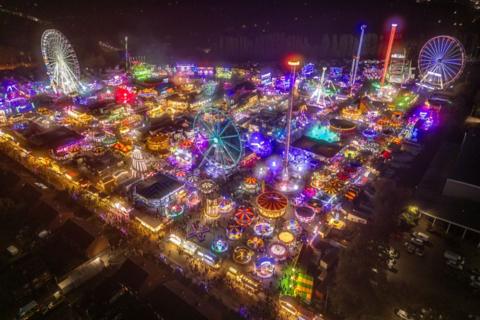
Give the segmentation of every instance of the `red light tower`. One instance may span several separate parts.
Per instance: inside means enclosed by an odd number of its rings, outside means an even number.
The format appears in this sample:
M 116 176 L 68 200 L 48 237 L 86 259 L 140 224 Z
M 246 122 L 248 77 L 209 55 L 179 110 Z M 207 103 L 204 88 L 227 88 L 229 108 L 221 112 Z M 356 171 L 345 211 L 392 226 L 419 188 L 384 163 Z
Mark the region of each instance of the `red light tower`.
M 381 87 L 383 87 L 385 81 L 386 75 L 388 71 L 388 67 L 390 62 L 391 52 L 395 36 L 397 25 L 398 24 L 392 24 L 391 27 L 390 33 L 389 40 L 386 53 L 384 67 L 382 76 L 381 81 Z

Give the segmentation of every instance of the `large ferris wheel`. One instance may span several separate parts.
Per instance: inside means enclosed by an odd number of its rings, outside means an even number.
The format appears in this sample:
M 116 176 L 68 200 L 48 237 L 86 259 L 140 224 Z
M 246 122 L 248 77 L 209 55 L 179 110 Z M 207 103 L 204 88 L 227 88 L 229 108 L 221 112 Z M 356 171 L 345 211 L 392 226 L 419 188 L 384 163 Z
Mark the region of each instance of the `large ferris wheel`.
M 432 89 L 442 89 L 457 80 L 463 71 L 465 63 L 465 49 L 458 39 L 446 35 L 442 35 L 429 39 L 424 45 L 420 51 L 418 59 L 418 66 L 420 74 L 420 85 Z
M 243 155 L 243 143 L 238 129 L 232 119 L 219 109 L 211 107 L 207 107 L 200 110 L 196 116 L 193 125 L 195 137 L 195 143 L 197 150 L 201 151 L 202 157 L 200 166 L 206 164 L 212 167 L 217 171 L 221 171 L 224 174 L 232 170 L 237 166 Z
M 80 87 L 80 68 L 76 54 L 72 46 L 66 37 L 59 31 L 55 29 L 46 29 L 42 35 L 41 40 L 41 48 L 44 61 L 51 84 L 53 89 L 56 93 L 71 94 L 79 91 Z

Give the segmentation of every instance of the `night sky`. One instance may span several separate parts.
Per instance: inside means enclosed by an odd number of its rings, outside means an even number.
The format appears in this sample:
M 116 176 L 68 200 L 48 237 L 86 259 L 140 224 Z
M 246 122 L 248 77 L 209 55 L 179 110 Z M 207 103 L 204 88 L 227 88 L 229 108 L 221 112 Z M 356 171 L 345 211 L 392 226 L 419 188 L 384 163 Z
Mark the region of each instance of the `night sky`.
M 47 27 L 54 27 L 62 31 L 74 42 L 87 46 L 102 40 L 116 46 L 121 46 L 123 37 L 129 35 L 132 47 L 142 48 L 156 42 L 169 45 L 176 52 L 183 53 L 209 46 L 223 36 L 240 36 L 253 37 L 263 34 L 282 33 L 308 37 L 313 42 L 318 41 L 323 33 L 334 34 L 351 33 L 355 34 L 361 24 L 366 22 L 369 31 L 380 35 L 385 34 L 389 21 L 400 21 L 400 37 L 412 39 L 420 36 L 424 38 L 439 33 L 459 34 L 471 32 L 479 27 L 478 14 L 468 0 L 462 1 L 435 1 L 418 3 L 414 0 L 368 1 L 285 1 L 279 0 L 257 1 L 185 1 L 181 0 L 159 1 L 150 0 L 122 1 L 27 1 L 11 0 L 4 1 L 3 8 L 37 17 L 41 22 L 35 22 L 2 12 L 3 27 L 0 33 L 0 44 L 23 48 L 33 52 L 37 51 L 39 34 Z

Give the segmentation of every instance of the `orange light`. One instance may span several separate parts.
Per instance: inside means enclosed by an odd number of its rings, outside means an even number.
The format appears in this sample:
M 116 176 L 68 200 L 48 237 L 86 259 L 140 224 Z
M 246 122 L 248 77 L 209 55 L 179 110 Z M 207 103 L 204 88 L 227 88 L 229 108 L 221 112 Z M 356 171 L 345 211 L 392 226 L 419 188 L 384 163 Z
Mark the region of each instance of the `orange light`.
M 290 60 L 287 62 L 289 66 L 298 66 L 300 65 L 300 61 L 298 60 Z

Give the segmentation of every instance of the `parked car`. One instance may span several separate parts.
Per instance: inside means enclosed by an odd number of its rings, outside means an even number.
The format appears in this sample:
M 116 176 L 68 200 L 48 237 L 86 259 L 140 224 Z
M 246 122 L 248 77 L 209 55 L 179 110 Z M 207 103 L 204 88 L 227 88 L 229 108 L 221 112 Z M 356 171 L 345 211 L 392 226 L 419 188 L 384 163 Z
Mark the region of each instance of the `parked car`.
M 447 266 L 451 267 L 451 268 L 459 270 L 463 270 L 463 264 L 458 263 L 452 260 L 447 260 Z
M 470 284 L 471 287 L 476 289 L 480 289 L 480 282 L 478 281 L 472 281 Z
M 408 313 L 408 312 L 402 309 L 395 309 L 394 312 L 396 316 L 402 319 L 407 320 L 414 320 Z
M 418 248 L 415 248 L 415 254 L 418 256 L 424 256 L 424 250 L 425 252 L 424 248 L 420 247 L 416 247 Z
M 456 263 L 463 264 L 464 264 L 465 260 L 462 256 L 454 252 L 448 250 L 444 252 L 444 258 L 448 260 L 450 260 Z
M 413 238 L 410 238 L 410 242 L 415 245 L 419 246 L 423 246 L 424 245 L 424 241 L 421 239 L 415 237 L 411 237 Z
M 473 275 L 480 276 L 480 269 L 478 268 L 472 268 L 470 271 L 471 274 Z
M 413 233 L 413 237 L 414 237 L 421 240 L 425 243 L 428 243 L 430 239 L 430 238 L 427 234 L 420 232 L 415 232 Z
M 471 281 L 475 281 L 480 282 L 480 275 L 471 275 L 470 278 Z
M 408 244 L 406 247 L 408 253 L 410 254 L 414 254 L 415 252 L 415 246 L 409 243 Z

